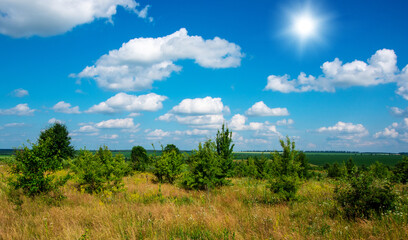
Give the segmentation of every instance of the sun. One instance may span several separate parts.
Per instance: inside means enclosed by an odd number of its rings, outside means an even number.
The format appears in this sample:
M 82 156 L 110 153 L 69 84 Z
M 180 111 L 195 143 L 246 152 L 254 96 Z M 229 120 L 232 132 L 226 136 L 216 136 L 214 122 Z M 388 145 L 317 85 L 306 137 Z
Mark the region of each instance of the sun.
M 317 22 L 313 17 L 308 14 L 303 14 L 299 16 L 298 16 L 293 19 L 293 23 L 292 30 L 296 35 L 302 39 L 306 39 L 307 38 L 312 37 L 316 34 L 317 28 Z

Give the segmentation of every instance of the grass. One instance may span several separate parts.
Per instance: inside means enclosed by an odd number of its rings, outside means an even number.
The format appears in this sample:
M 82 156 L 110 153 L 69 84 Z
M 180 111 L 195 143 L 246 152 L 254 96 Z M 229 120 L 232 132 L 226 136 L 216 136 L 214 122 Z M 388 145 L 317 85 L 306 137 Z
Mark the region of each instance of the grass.
M 342 218 L 333 200 L 333 192 L 336 182 L 329 180 L 319 181 L 311 180 L 304 183 L 299 191 L 298 200 L 288 203 L 276 203 L 276 198 L 265 188 L 266 182 L 249 179 L 232 179 L 233 185 L 210 191 L 187 191 L 171 184 L 156 184 L 153 175 L 143 173 L 124 178 L 126 191 L 115 195 L 109 192 L 105 192 L 99 195 L 91 195 L 76 190 L 73 182 L 69 182 L 63 189 L 66 198 L 57 206 L 47 204 L 42 198 L 24 199 L 24 203 L 18 211 L 8 200 L 4 191 L 6 185 L 0 180 L 0 239 L 408 239 L 407 211 L 406 206 L 400 206 L 400 211 L 370 220 L 351 222 Z M 0 173 L 7 175 L 6 166 L 1 166 Z M 397 186 L 405 195 L 404 186 Z M 401 196 L 407 203 L 407 195 Z

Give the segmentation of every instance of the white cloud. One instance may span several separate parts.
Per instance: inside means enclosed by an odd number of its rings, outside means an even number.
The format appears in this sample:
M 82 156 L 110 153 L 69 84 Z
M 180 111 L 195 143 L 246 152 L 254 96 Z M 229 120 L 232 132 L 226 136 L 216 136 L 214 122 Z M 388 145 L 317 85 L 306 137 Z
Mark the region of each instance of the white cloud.
M 11 115 L 26 116 L 33 115 L 36 110 L 34 109 L 30 109 L 27 103 L 23 103 L 25 104 L 19 104 L 12 108 L 8 109 L 0 109 L 0 115 Z
M 120 136 L 116 134 L 108 135 L 106 134 L 98 137 L 101 139 L 108 140 L 113 140 L 118 138 Z
M 285 116 L 289 115 L 287 108 L 270 108 L 262 101 L 255 103 L 253 106 L 246 111 L 246 114 L 250 116 Z
M 282 126 L 286 126 L 293 125 L 294 124 L 294 120 L 292 119 L 281 119 L 283 120 L 278 120 L 276 123 L 276 125 L 280 126 L 284 125 Z
M 0 3 L 0 33 L 14 37 L 28 37 L 36 35 L 45 37 L 64 33 L 79 25 L 92 22 L 96 19 L 106 18 L 112 23 L 112 16 L 116 14 L 117 8 L 119 6 L 134 12 L 141 18 L 147 18 L 147 14 L 148 6 L 140 10 L 135 9 L 140 5 L 133 0 L 34 0 L 2 0 Z
M 159 81 L 169 77 L 172 72 L 179 72 L 182 68 L 174 64 L 175 61 L 185 59 L 191 59 L 201 66 L 208 68 L 227 68 L 239 66 L 243 55 L 239 46 L 217 37 L 209 40 L 205 40 L 200 36 L 189 36 L 186 29 L 183 28 L 178 31 L 165 37 L 153 38 L 135 38 L 123 44 L 121 48 L 113 50 L 99 58 L 94 66 L 87 66 L 84 70 L 75 76 L 79 78 L 93 78 L 101 88 L 119 91 L 121 90 L 134 91 L 150 89 L 154 81 Z
M 210 134 L 209 130 L 195 129 L 192 130 L 178 131 L 173 132 L 175 133 L 173 134 L 179 135 L 196 136 L 205 136 Z
M 165 137 L 166 137 L 170 136 L 170 132 L 164 131 L 160 129 L 155 129 L 155 130 L 150 132 L 146 135 L 147 139 L 152 140 L 159 140 Z
M 321 67 L 323 74 L 318 77 L 308 76 L 302 72 L 296 79 L 290 80 L 289 75 L 278 76 L 274 75 L 270 75 L 265 90 L 279 91 L 284 93 L 295 92 L 306 92 L 310 91 L 333 92 L 338 88 L 345 88 L 355 86 L 375 86 L 380 84 L 384 84 L 392 82 L 396 82 L 399 87 L 396 92 L 408 100 L 408 66 L 400 72 L 397 66 L 397 57 L 394 51 L 389 49 L 384 49 L 376 51 L 367 62 L 356 60 L 343 64 L 337 57 L 331 62 L 325 62 Z
M 322 127 L 318 129 L 317 130 L 318 133 L 328 133 L 332 135 L 332 137 L 328 137 L 330 141 L 335 142 L 340 139 L 349 141 L 360 142 L 361 138 L 368 135 L 369 134 L 367 129 L 361 124 L 346 123 L 346 122 L 339 121 L 333 126 L 326 127 Z
M 378 132 L 373 135 L 375 138 L 382 139 L 394 139 L 408 143 L 408 118 L 404 118 L 400 123 L 395 122 L 393 123 L 382 131 Z
M 88 113 L 112 113 L 126 111 L 130 112 L 147 111 L 157 111 L 163 107 L 162 102 L 168 98 L 165 96 L 158 95 L 154 93 L 150 93 L 145 95 L 135 96 L 136 95 L 131 95 L 121 92 L 110 98 L 106 101 L 93 106 L 86 111 Z
M 51 118 L 50 120 L 49 118 L 48 124 L 60 123 L 64 123 L 64 121 L 56 119 L 57 118 Z
M 30 95 L 28 94 L 30 93 L 26 90 L 21 88 L 17 89 L 15 89 L 15 90 L 11 92 L 11 96 L 12 95 L 16 97 L 21 97 L 19 98 L 26 96 Z
M 77 130 L 77 132 L 86 133 L 92 132 L 96 132 L 100 130 L 91 125 L 83 125 L 85 126 L 81 126 L 79 130 Z
M 274 136 L 281 136 L 281 134 L 277 131 L 276 126 L 272 124 L 267 121 L 262 123 L 260 122 L 250 122 L 246 125 L 247 118 L 246 116 L 239 114 L 235 114 L 231 119 L 228 124 L 228 127 L 232 130 L 239 131 L 243 131 L 247 130 L 252 131 L 256 131 L 255 135 L 258 136 L 263 136 L 267 137 Z
M 224 110 L 224 106 L 221 100 L 221 98 L 213 98 L 208 96 L 204 98 L 186 99 L 182 100 L 179 104 L 172 108 L 171 112 L 179 114 L 195 114 L 199 115 L 216 114 L 222 114 L 223 110 Z
M 107 128 L 111 129 L 111 128 L 115 129 L 122 128 L 134 128 L 138 126 L 139 125 L 135 125 L 132 118 L 127 118 L 123 119 L 112 119 L 100 122 L 95 124 L 95 127 L 100 128 Z
M 7 125 L 6 123 L 3 127 L 5 128 L 16 127 L 23 127 L 28 125 L 24 123 L 9 123 Z
M 60 101 L 51 108 L 56 112 L 59 112 L 69 114 L 77 114 L 81 113 L 78 106 L 73 107 L 72 108 L 70 103 L 67 103 L 63 101 Z

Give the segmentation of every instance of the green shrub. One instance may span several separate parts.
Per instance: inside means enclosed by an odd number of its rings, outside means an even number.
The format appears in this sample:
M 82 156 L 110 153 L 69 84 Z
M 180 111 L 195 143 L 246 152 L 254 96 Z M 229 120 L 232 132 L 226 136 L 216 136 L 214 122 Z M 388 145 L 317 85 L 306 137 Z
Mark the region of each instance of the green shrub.
M 381 179 L 389 179 L 392 177 L 392 173 L 389 169 L 388 166 L 384 165 L 384 164 L 377 161 L 369 167 L 369 172 L 373 177 Z
M 68 180 L 68 176 L 57 178 L 51 174 L 55 171 L 55 166 L 58 165 L 59 160 L 57 156 L 52 157 L 50 156 L 48 147 L 51 143 L 52 139 L 48 138 L 36 144 L 32 144 L 32 148 L 30 149 L 25 145 L 23 149 L 15 151 L 15 160 L 11 163 L 10 170 L 13 175 L 8 180 L 8 184 L 13 189 L 17 191 L 21 189 L 25 195 L 32 197 L 42 194 L 46 194 L 52 192 L 58 192 L 58 188 L 63 185 Z
M 174 151 L 178 154 L 180 154 L 180 150 L 173 144 L 167 144 L 163 151 L 164 152 L 168 152 L 166 153 Z
M 225 175 L 221 171 L 220 165 L 221 161 L 221 157 L 217 153 L 216 149 L 216 145 L 210 140 L 209 140 L 203 144 L 199 143 L 198 150 L 193 151 L 192 155 L 189 158 L 189 169 L 184 175 L 182 180 L 182 184 L 185 188 L 190 189 L 194 189 L 203 190 L 230 183 L 225 179 Z
M 402 161 L 398 162 L 395 166 L 393 171 L 394 175 L 393 181 L 400 182 L 406 184 L 408 181 L 408 157 L 404 155 Z
M 113 192 L 120 191 L 123 187 L 123 183 L 122 178 L 126 175 L 128 166 L 126 165 L 123 154 L 116 154 L 114 158 L 111 153 L 105 145 L 104 148 L 100 147 L 98 151 L 94 154 L 89 151 L 81 151 L 78 157 L 73 160 L 71 169 L 75 174 L 77 180 L 78 188 L 83 189 L 89 193 L 99 193 L 105 190 L 108 190 Z
M 329 168 L 327 169 L 328 173 L 328 177 L 331 178 L 339 179 L 345 177 L 347 174 L 347 170 L 345 166 L 344 165 L 340 165 L 337 163 L 333 163 L 335 164 L 329 165 Z
M 182 154 L 178 153 L 175 149 L 171 151 L 163 151 L 162 155 L 158 157 L 155 163 L 155 167 L 154 171 L 153 171 L 159 182 L 166 182 L 173 183 L 180 174 L 181 172 L 181 167 L 184 162 L 183 161 L 184 158 Z
M 270 188 L 272 192 L 278 195 L 279 199 L 286 201 L 295 199 L 297 190 L 298 190 L 300 186 L 300 182 L 298 176 L 294 175 L 281 175 L 281 176 L 274 178 L 273 177 L 270 181 Z
M 131 155 L 131 165 L 133 169 L 134 170 L 141 171 L 145 171 L 147 166 L 149 163 L 149 158 L 147 154 L 146 149 L 141 146 L 135 146 L 132 148 Z
M 393 210 L 398 196 L 393 192 L 393 188 L 390 182 L 374 178 L 372 175 L 362 174 L 359 176 L 350 178 L 349 180 L 336 187 L 335 192 L 335 198 L 339 205 L 341 206 L 345 216 L 350 219 L 361 218 L 369 218 L 374 215 L 378 215 L 389 210 Z

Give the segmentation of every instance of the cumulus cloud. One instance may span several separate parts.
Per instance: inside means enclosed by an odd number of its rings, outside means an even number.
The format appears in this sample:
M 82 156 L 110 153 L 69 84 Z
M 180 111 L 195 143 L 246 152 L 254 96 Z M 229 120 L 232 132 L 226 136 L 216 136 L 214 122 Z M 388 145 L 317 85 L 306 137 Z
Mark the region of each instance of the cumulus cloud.
M 110 135 L 106 134 L 98 137 L 101 139 L 106 140 L 113 140 L 118 138 L 120 136 L 116 134 L 114 134 Z
M 64 121 L 56 119 L 57 118 L 51 118 L 50 120 L 49 118 L 48 124 L 60 123 L 64 123 Z
M 366 87 L 393 82 L 397 82 L 398 88 L 396 92 L 408 100 L 408 65 L 400 72 L 397 66 L 397 57 L 394 51 L 389 49 L 382 49 L 375 52 L 367 62 L 356 60 L 348 63 L 344 63 L 337 58 L 330 62 L 325 62 L 321 67 L 323 74 L 317 77 L 311 75 L 307 76 L 303 71 L 296 79 L 290 80 L 289 75 L 278 76 L 274 75 L 270 75 L 265 90 L 279 91 L 284 93 L 316 91 L 323 92 L 333 92 L 338 88 L 345 88 L 355 86 L 361 86 Z
M 398 117 L 408 117 L 408 108 L 404 109 L 403 109 L 396 107 L 391 107 L 390 110 L 392 114 Z
M 253 106 L 246 111 L 246 115 L 251 116 L 285 116 L 289 115 L 287 108 L 270 108 L 262 101 L 255 103 Z
M 28 116 L 33 115 L 36 110 L 34 109 L 30 109 L 27 103 L 23 103 L 25 104 L 19 104 L 12 108 L 8 109 L 0 109 L 0 115 L 13 115 L 24 116 Z
M 159 95 L 152 93 L 144 95 L 137 96 L 128 94 L 121 92 L 110 98 L 106 101 L 93 106 L 86 111 L 88 113 L 113 113 L 125 111 L 131 112 L 146 111 L 157 111 L 163 107 L 162 102 L 168 97 Z
M 21 97 L 19 98 L 26 96 L 30 95 L 28 94 L 30 93 L 26 90 L 21 88 L 17 89 L 16 89 L 10 93 L 12 94 L 10 95 L 17 97 Z
M 346 122 L 339 121 L 333 126 L 326 127 L 322 127 L 318 129 L 317 130 L 318 133 L 327 133 L 334 134 L 334 137 L 331 137 L 331 140 L 341 139 L 346 140 L 350 140 L 357 141 L 363 137 L 368 135 L 368 130 L 361 124 L 346 123 Z
M 174 134 L 179 135 L 196 136 L 205 136 L 210 134 L 210 131 L 208 130 L 198 129 L 194 129 L 192 130 L 178 131 L 174 131 Z
M 59 112 L 69 114 L 77 114 L 81 113 L 78 106 L 73 107 L 72 108 L 70 103 L 67 103 L 63 101 L 60 101 L 51 108 L 56 112 Z
M 126 118 L 124 119 L 110 119 L 105 121 L 101 121 L 101 122 L 95 124 L 95 127 L 100 128 L 116 129 L 129 128 L 134 128 L 138 126 L 136 125 L 135 125 L 132 118 Z
M 404 118 L 400 123 L 395 122 L 393 123 L 382 131 L 376 132 L 373 136 L 378 139 L 395 139 L 404 142 L 408 143 L 408 118 Z
M 199 65 L 206 68 L 227 68 L 239 66 L 243 55 L 239 46 L 217 37 L 213 39 L 205 40 L 200 36 L 189 36 L 186 29 L 182 28 L 174 33 L 167 36 L 156 38 L 135 38 L 123 44 L 121 48 L 113 50 L 99 58 L 93 66 L 88 66 L 79 73 L 72 75 L 81 78 L 93 78 L 100 87 L 111 90 L 116 90 L 137 91 L 151 88 L 154 81 L 159 81 L 169 77 L 171 73 L 180 71 L 182 68 L 173 62 L 184 59 L 192 59 Z
M 78 132 L 85 133 L 96 132 L 100 130 L 98 129 L 92 125 L 83 125 L 85 126 L 81 126 L 79 130 L 76 131 Z
M 64 33 L 79 25 L 92 22 L 96 19 L 106 18 L 112 23 L 112 16 L 116 14 L 118 5 L 128 10 L 136 13 L 139 17 L 144 18 L 153 19 L 147 17 L 148 5 L 141 10 L 137 10 L 139 4 L 133 0 L 60 0 L 38 0 L 34 1 L 30 0 L 4 0 L 0 2 L 0 33 L 14 37 L 28 37 L 36 35 L 45 37 Z
M 204 98 L 186 99 L 182 100 L 178 105 L 172 108 L 171 112 L 179 114 L 191 114 L 202 115 L 211 114 L 213 115 L 218 114 L 222 114 L 223 110 L 224 110 L 224 106 L 221 100 L 221 98 L 213 98 L 208 96 Z
M 272 124 L 267 121 L 262 123 L 263 122 L 249 122 L 247 125 L 247 117 L 243 115 L 239 114 L 235 114 L 228 123 L 228 127 L 233 130 L 238 131 L 246 131 L 244 130 L 256 131 L 256 135 L 259 136 L 281 136 L 281 134 L 277 131 L 276 126 Z
M 170 136 L 170 132 L 164 131 L 160 129 L 156 129 L 152 131 L 151 130 L 148 134 L 147 132 L 146 138 L 150 140 L 161 140 L 162 138 Z

